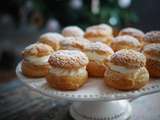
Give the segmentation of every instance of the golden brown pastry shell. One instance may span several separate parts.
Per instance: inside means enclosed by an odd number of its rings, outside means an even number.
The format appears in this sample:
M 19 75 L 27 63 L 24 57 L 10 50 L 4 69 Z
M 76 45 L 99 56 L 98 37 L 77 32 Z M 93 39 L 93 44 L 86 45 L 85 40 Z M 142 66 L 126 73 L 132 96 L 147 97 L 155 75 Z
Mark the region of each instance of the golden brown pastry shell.
M 39 77 L 43 77 L 47 75 L 48 74 L 49 66 L 50 68 L 49 64 L 43 65 L 36 65 L 32 64 L 27 61 L 23 60 L 22 62 L 21 69 L 23 74 L 29 77 L 36 77 L 34 78 Z
M 103 77 L 104 75 L 105 70 L 105 66 L 97 63 L 93 61 L 90 61 L 87 66 L 87 69 L 89 77 Z
M 52 47 L 52 49 L 56 50 L 60 49 L 60 41 L 56 41 L 52 40 L 52 41 L 48 39 L 42 38 L 44 39 L 40 39 L 39 42 L 45 44 L 46 44 Z
M 151 43 L 153 44 L 149 44 L 145 46 L 144 45 L 143 52 L 144 54 L 152 57 L 159 57 L 160 59 L 160 44 L 158 43 Z
M 126 28 L 122 29 L 119 33 L 119 35 L 128 35 L 132 36 L 136 38 L 142 43 L 143 43 L 144 39 L 144 35 L 143 31 L 140 30 L 135 28 L 127 27 L 129 28 Z
M 146 44 L 155 43 L 160 43 L 160 31 L 149 31 L 151 32 L 147 32 L 144 37 L 144 41 Z
M 148 70 L 151 77 L 160 78 L 160 61 L 153 60 L 149 59 L 147 59 L 146 67 Z
M 26 57 L 27 56 L 35 56 L 39 57 L 48 55 L 52 53 L 53 51 L 53 49 L 48 45 L 41 43 L 35 43 L 33 44 L 32 44 L 28 46 L 30 48 L 25 47 L 28 49 L 24 49 L 22 52 L 22 56 Z
M 76 90 L 85 84 L 88 78 L 88 77 L 87 75 L 81 76 L 73 76 L 75 77 L 71 76 L 59 76 L 49 73 L 46 77 L 46 79 L 49 85 L 54 88 L 60 90 L 64 91 L 71 90 Z

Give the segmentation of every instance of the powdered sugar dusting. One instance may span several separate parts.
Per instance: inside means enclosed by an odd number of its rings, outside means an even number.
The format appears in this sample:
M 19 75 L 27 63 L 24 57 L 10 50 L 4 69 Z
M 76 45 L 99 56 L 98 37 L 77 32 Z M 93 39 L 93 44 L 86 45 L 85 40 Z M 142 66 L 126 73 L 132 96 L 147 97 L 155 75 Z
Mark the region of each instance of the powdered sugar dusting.
M 70 48 L 77 48 L 82 49 L 86 46 L 85 45 L 89 43 L 90 42 L 86 39 L 81 37 L 66 37 L 63 39 L 64 40 L 60 42 L 60 43 L 63 49 L 65 47 L 69 49 Z
M 136 35 L 144 36 L 144 33 L 140 30 L 135 28 L 129 27 L 125 28 L 120 31 L 120 34 L 124 33 L 122 32 L 126 33 Z
M 143 51 L 156 51 L 160 53 L 160 44 L 156 43 L 152 43 L 154 44 L 149 44 L 144 47 Z
M 112 62 L 118 65 L 123 65 L 121 66 L 126 65 L 129 67 L 140 67 L 145 66 L 146 62 L 146 58 L 142 53 L 132 50 L 131 50 L 124 49 L 120 50 L 114 53 L 111 57 L 111 62 Z
M 24 49 L 23 54 L 28 56 L 29 55 L 36 55 L 34 56 L 39 55 L 37 56 L 41 55 L 39 56 L 46 54 L 47 55 L 52 53 L 53 51 L 53 50 L 50 46 L 40 43 L 36 43 L 32 44 L 28 46 Z
M 35 43 L 33 44 L 32 44 L 26 47 L 25 50 L 26 51 L 37 51 L 39 49 L 46 49 L 50 48 L 50 46 L 40 43 Z
M 151 31 L 147 33 L 146 33 L 144 37 L 145 42 L 151 42 L 156 43 L 160 43 L 160 31 Z
M 112 55 L 114 53 L 112 49 L 112 48 L 105 44 L 101 42 L 91 42 L 90 45 L 89 43 L 87 47 L 86 45 L 86 50 L 97 51 L 108 53 L 109 51 Z
M 66 36 L 81 36 L 81 38 L 84 34 L 83 30 L 77 26 L 67 26 L 69 27 L 65 27 L 62 32 L 63 35 Z
M 49 63 L 54 66 L 67 68 L 76 67 L 81 67 L 87 64 L 88 63 L 88 59 L 86 55 L 83 53 L 77 50 L 60 50 L 52 54 L 50 58 L 49 59 Z
M 122 42 L 132 45 L 136 46 L 140 46 L 140 44 L 139 40 L 138 40 L 135 38 L 131 36 L 127 35 L 121 35 L 123 36 L 118 36 L 113 40 L 113 44 L 116 43 L 117 44 Z
M 91 26 L 86 29 L 86 33 L 84 34 L 88 35 L 86 34 L 100 35 L 105 35 L 103 36 L 108 35 L 112 35 L 112 29 L 109 25 L 105 24 L 98 24 L 100 25 L 95 25 Z
M 60 34 L 58 33 L 53 33 L 49 32 L 49 33 L 42 34 L 40 37 L 40 41 L 41 40 L 45 39 L 52 40 L 60 41 L 65 38 Z

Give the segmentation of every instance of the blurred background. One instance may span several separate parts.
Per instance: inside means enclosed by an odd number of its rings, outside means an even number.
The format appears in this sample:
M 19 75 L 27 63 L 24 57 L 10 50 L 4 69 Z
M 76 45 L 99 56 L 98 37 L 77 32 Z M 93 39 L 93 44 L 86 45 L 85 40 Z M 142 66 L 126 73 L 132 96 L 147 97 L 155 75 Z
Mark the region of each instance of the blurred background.
M 63 27 L 70 25 L 77 25 L 84 29 L 88 26 L 95 24 L 102 23 L 106 23 L 112 26 L 115 31 L 119 31 L 122 27 L 130 26 L 138 28 L 146 32 L 152 30 L 160 30 L 160 10 L 159 6 L 160 2 L 159 0 L 102 0 L 2 0 L 0 6 L 0 80 L 1 82 L 15 78 L 15 74 L 14 72 L 16 64 L 20 61 L 20 51 L 26 46 L 36 41 L 37 41 L 39 35 L 48 31 L 55 32 L 60 32 Z
M 135 27 L 144 31 L 145 32 L 153 30 L 160 30 L 160 0 L 1 0 L 0 7 L 0 120 L 49 120 L 54 118 L 54 120 L 74 120 L 68 117 L 68 108 L 69 104 L 63 104 L 66 102 L 54 102 L 53 100 L 46 98 L 35 92 L 26 88 L 24 84 L 22 84 L 20 80 L 18 80 L 15 74 L 15 70 L 17 63 L 21 60 L 20 53 L 26 46 L 32 43 L 36 42 L 40 34 L 47 32 L 60 32 L 63 27 L 70 25 L 77 25 L 84 30 L 88 26 L 95 24 L 104 23 L 108 24 L 112 26 L 115 32 L 118 32 L 121 28 L 128 27 Z M 160 94 L 147 97 L 143 97 L 139 99 L 132 103 L 133 107 L 133 115 L 132 120 L 159 120 L 160 106 L 159 102 Z

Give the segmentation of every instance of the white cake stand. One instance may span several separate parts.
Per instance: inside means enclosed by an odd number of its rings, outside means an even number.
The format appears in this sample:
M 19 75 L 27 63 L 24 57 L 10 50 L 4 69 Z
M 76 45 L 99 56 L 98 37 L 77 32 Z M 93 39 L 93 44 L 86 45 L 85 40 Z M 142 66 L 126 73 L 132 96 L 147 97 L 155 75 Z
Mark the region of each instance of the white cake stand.
M 160 92 L 160 79 L 151 80 L 149 84 L 139 90 L 126 92 L 116 90 L 105 86 L 102 79 L 96 78 L 90 78 L 86 84 L 83 87 L 76 91 L 69 91 L 63 92 L 65 91 L 59 91 L 49 87 L 45 79 L 46 78 L 28 78 L 24 76 L 21 72 L 21 63 L 19 63 L 16 69 L 16 73 L 20 80 L 24 82 L 24 84 L 33 90 L 34 90 L 52 98 L 60 99 L 64 99 L 73 101 L 73 103 L 70 108 L 70 113 L 72 117 L 76 120 L 125 120 L 129 118 L 131 116 L 132 110 L 129 100 L 132 100 L 138 97 L 153 93 Z

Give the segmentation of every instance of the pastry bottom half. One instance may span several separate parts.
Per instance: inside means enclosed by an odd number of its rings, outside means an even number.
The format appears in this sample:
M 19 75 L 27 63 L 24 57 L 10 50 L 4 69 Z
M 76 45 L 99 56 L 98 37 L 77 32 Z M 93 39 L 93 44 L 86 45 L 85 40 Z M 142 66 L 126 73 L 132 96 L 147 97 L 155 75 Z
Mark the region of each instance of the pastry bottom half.
M 107 86 L 117 89 L 122 90 L 135 90 L 139 89 L 144 86 L 149 82 L 149 74 L 146 68 L 144 66 L 143 68 L 133 72 L 129 73 L 123 73 L 117 72 L 112 70 L 108 67 L 105 72 L 104 81 Z
M 49 68 L 49 64 L 41 65 L 36 65 L 32 64 L 27 61 L 23 60 L 22 63 L 21 68 L 22 72 L 25 76 L 32 77 L 43 77 L 47 75 L 48 73 Z

